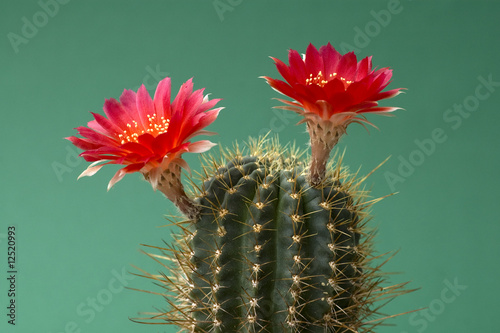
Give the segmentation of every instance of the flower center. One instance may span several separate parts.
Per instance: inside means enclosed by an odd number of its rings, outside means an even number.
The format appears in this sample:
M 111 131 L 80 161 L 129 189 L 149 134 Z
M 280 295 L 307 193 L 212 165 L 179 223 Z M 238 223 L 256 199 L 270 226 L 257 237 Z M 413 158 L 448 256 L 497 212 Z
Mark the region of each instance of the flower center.
M 123 130 L 123 133 L 117 135 L 121 141 L 121 145 L 127 142 L 138 142 L 138 137 L 143 134 L 149 133 L 155 137 L 163 133 L 166 133 L 169 127 L 170 119 L 165 119 L 163 116 L 158 119 L 156 114 L 151 115 L 147 115 L 148 121 L 148 127 L 144 130 L 134 119 L 131 124 L 127 122 L 127 129 Z
M 330 73 L 326 81 L 325 78 L 321 71 L 319 71 L 317 75 L 313 77 L 313 74 L 310 74 L 309 78 L 306 79 L 306 85 L 316 84 L 317 85 L 321 87 L 324 87 L 328 82 L 334 78 L 339 78 L 344 84 L 344 88 L 347 88 L 353 81 L 346 80 L 344 77 L 340 76 L 339 77 L 337 73 Z

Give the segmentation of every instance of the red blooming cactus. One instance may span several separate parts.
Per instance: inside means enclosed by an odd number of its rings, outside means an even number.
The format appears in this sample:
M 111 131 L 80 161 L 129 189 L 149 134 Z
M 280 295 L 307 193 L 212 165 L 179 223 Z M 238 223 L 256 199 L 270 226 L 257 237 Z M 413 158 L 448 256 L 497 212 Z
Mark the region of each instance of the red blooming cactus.
M 173 102 L 171 104 L 171 81 L 168 77 L 159 82 L 153 100 L 143 84 L 137 92 L 125 90 L 118 101 L 112 98 L 105 101 L 103 109 L 107 117 L 93 113 L 95 120 L 90 121 L 87 127 L 76 128 L 83 138 L 73 136 L 67 138 L 77 147 L 85 151 L 80 154 L 86 161 L 93 162 L 80 176 L 92 176 L 102 167 L 107 164 L 125 165 L 114 176 L 109 183 L 108 190 L 128 173 L 139 172 L 157 189 L 164 193 L 184 213 L 192 219 L 196 214 L 197 209 L 192 201 L 186 195 L 180 180 L 182 167 L 188 169 L 187 163 L 181 157 L 184 152 L 200 153 L 209 150 L 214 144 L 208 140 L 190 141 L 194 136 L 216 134 L 203 129 L 214 121 L 222 108 L 214 108 L 220 99 L 209 100 L 207 96 L 203 96 L 203 89 L 193 91 L 192 78 L 183 84 Z
M 290 97 L 294 101 L 280 100 L 287 105 L 279 107 L 299 113 L 305 118 L 299 123 L 306 122 L 311 140 L 312 155 L 310 175 L 310 183 L 315 186 L 319 185 L 325 177 L 326 165 L 331 150 L 346 131 L 347 126 L 352 123 L 368 124 L 373 125 L 365 119 L 364 114 L 368 113 L 387 114 L 400 108 L 392 107 L 379 107 L 377 101 L 399 95 L 401 88 L 382 91 L 390 82 L 393 71 L 388 68 L 372 69 L 371 56 L 358 61 L 353 51 L 341 56 L 329 43 L 318 50 L 310 43 L 305 54 L 302 58 L 296 50 L 289 50 L 289 66 L 278 59 L 272 58 L 275 62 L 277 69 L 286 82 L 268 77 L 264 77 L 272 88 L 284 95 Z

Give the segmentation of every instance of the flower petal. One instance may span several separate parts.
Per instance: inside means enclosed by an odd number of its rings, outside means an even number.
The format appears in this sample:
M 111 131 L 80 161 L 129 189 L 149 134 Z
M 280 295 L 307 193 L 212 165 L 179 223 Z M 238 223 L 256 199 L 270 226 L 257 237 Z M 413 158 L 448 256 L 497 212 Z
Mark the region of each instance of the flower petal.
M 328 82 L 323 88 L 325 92 L 326 99 L 330 99 L 334 94 L 343 93 L 346 91 L 345 86 L 341 79 L 335 78 L 334 79 Z
M 139 163 L 140 164 L 135 164 L 129 165 L 117 171 L 108 184 L 108 188 L 107 189 L 108 191 L 128 173 L 136 172 L 137 171 L 141 170 L 144 165 Z
M 393 89 L 388 91 L 379 93 L 373 97 L 373 100 L 379 100 L 383 99 L 392 98 L 402 93 L 401 88 L 396 88 L 398 89 Z
M 200 105 L 198 111 L 199 113 L 208 111 L 208 110 L 213 108 L 218 102 L 222 100 L 223 99 L 216 99 L 208 100 L 207 96 L 204 97 L 204 102 Z
M 154 136 L 149 133 L 146 133 L 139 136 L 138 139 L 139 144 L 140 144 L 150 149 L 154 140 Z M 152 149 L 151 150 L 152 152 Z
M 337 52 L 329 42 L 326 46 L 324 46 L 320 47 L 320 51 L 319 51 L 323 59 L 324 67 L 324 73 L 325 77 L 329 77 L 329 75 L 337 72 L 337 68 L 340 60 L 342 56 L 338 51 Z
M 92 163 L 88 168 L 79 175 L 77 179 L 79 179 L 82 177 L 88 176 L 92 176 L 96 173 L 107 163 L 96 165 L 95 164 L 97 163 Z
M 290 84 L 292 84 L 296 82 L 294 77 L 291 73 L 289 68 L 285 63 L 280 60 L 276 58 L 271 57 L 274 61 L 277 69 L 278 71 L 286 81 Z
M 87 138 L 89 142 L 91 142 L 95 144 L 113 146 L 117 144 L 117 142 L 107 136 L 97 132 L 89 128 L 83 127 L 78 127 L 76 128 L 79 134 Z
M 183 106 L 186 99 L 191 95 L 193 88 L 192 78 L 191 77 L 188 81 L 181 85 L 179 91 L 172 104 L 172 109 L 177 113 L 182 115 L 183 111 L 182 106 Z
M 137 95 L 135 91 L 125 89 L 120 97 L 120 102 L 122 105 L 123 109 L 127 114 L 129 118 L 129 122 L 133 119 L 138 119 L 139 115 L 139 113 L 137 109 Z
M 306 64 L 306 71 L 314 76 L 321 72 L 325 75 L 325 69 L 323 64 L 323 60 L 318 51 L 314 46 L 310 43 L 306 51 L 305 66 Z
M 186 140 L 190 140 L 192 137 L 200 135 L 204 135 L 208 136 L 217 135 L 218 133 L 210 131 L 202 130 L 192 133 L 188 138 L 187 136 Z
M 173 163 L 177 164 L 187 171 L 191 174 L 191 170 L 188 164 L 184 159 L 180 158 L 176 158 L 170 162 Z
M 146 88 L 143 83 L 139 89 L 137 93 L 136 103 L 139 116 L 140 124 L 142 124 L 142 129 L 144 130 L 148 129 L 149 123 L 148 116 L 152 116 L 155 114 L 155 110 L 153 101 Z
M 342 57 L 339 62 L 337 70 L 338 75 L 339 75 L 346 79 L 347 80 L 353 81 L 354 80 L 357 68 L 357 61 L 356 56 L 354 52 L 350 52 L 342 56 Z
M 96 149 L 102 146 L 99 144 L 93 143 L 85 139 L 83 139 L 72 136 L 64 138 L 72 142 L 78 148 L 83 150 Z
M 202 141 L 195 142 L 188 145 L 188 151 L 192 153 L 200 153 L 205 152 L 209 150 L 213 147 L 218 145 L 207 140 L 200 140 Z
M 120 127 L 116 125 L 112 122 L 103 116 L 99 114 L 91 112 L 95 119 L 95 122 L 103 129 L 105 133 L 102 134 L 107 134 L 107 135 L 112 137 L 113 133 L 121 132 L 121 131 Z M 91 127 L 90 124 L 89 122 L 89 127 Z
M 402 109 L 399 107 L 372 107 L 374 108 L 364 109 L 358 112 L 359 113 L 389 113 Z
M 169 120 L 171 116 L 170 108 L 171 88 L 171 79 L 168 77 L 160 81 L 155 92 L 154 98 L 155 110 L 159 117 L 164 117 Z
M 127 143 L 121 145 L 120 148 L 129 152 L 132 152 L 137 154 L 141 156 L 149 156 L 153 155 L 153 151 L 152 151 L 146 147 L 146 146 L 139 143 L 133 142 L 125 142 Z
M 292 98 L 295 99 L 296 94 L 293 88 L 286 83 L 280 80 L 269 78 L 271 77 L 265 77 L 265 76 L 262 78 L 266 79 L 267 83 L 275 90 L 280 93 L 284 95 Z
M 133 118 L 130 118 L 123 108 L 121 104 L 117 100 L 110 98 L 105 101 L 103 109 L 108 119 L 112 122 L 117 126 L 121 128 L 126 128 L 127 123 L 130 123 Z
M 184 117 L 189 118 L 194 116 L 198 113 L 200 105 L 203 103 L 203 89 L 200 89 L 193 92 L 186 101 L 184 107 Z
M 297 82 L 305 82 L 305 81 L 308 76 L 304 62 L 298 52 L 294 50 L 290 50 L 289 53 L 289 57 L 290 71 L 295 78 Z
M 359 63 L 357 66 L 357 70 L 356 74 L 355 81 L 358 81 L 366 77 L 371 70 L 372 63 L 371 62 L 372 56 L 368 56 L 370 57 L 363 58 Z

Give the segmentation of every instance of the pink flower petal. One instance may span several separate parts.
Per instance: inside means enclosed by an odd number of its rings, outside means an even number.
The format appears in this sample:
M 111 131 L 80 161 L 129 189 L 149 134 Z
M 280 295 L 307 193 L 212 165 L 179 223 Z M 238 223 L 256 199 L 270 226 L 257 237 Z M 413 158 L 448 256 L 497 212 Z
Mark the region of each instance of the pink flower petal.
M 204 101 L 199 107 L 198 112 L 201 113 L 213 108 L 218 102 L 222 100 L 223 99 L 215 99 L 209 100 L 208 101 L 207 96 L 205 96 Z
M 83 139 L 72 136 L 64 138 L 72 142 L 78 148 L 83 150 L 96 149 L 102 146 L 99 144 L 93 143 L 85 139 Z
M 103 116 L 99 114 L 91 112 L 94 117 L 96 122 L 105 132 L 104 134 L 111 135 L 113 135 L 113 133 L 121 132 L 121 128 Z
M 113 146 L 117 144 L 117 142 L 109 137 L 94 131 L 94 130 L 84 127 L 78 127 L 76 128 L 79 134 L 87 138 L 89 140 L 86 140 L 95 144 Z
M 196 136 L 203 135 L 208 136 L 217 135 L 218 133 L 210 131 L 202 130 L 192 133 L 189 137 L 188 137 L 185 139 L 186 141 L 191 139 L 192 138 Z
M 173 164 L 177 164 L 187 171 L 191 174 L 191 170 L 188 164 L 184 159 L 180 158 L 175 158 L 169 163 Z
M 205 152 L 209 150 L 213 147 L 218 145 L 207 140 L 202 140 L 200 141 L 199 141 L 189 144 L 188 149 L 189 152 L 196 153 L 200 153 Z
M 163 116 L 164 117 L 170 119 L 171 116 L 170 113 L 171 83 L 171 79 L 168 77 L 159 82 L 158 86 L 156 90 L 154 98 L 155 110 L 159 117 Z
M 190 123 L 187 123 L 182 126 L 176 128 L 172 127 L 171 134 L 175 134 L 181 141 L 185 142 L 194 136 L 192 134 L 197 132 L 211 124 L 217 117 L 219 113 L 223 108 L 216 108 L 218 109 L 213 109 L 204 113 L 198 114 L 196 116 L 192 117 Z
M 96 165 L 93 162 L 88 168 L 79 175 L 77 179 L 79 179 L 86 176 L 92 176 L 96 173 L 106 164 L 108 164 L 108 163 Z
M 184 117 L 189 118 L 195 116 L 198 112 L 200 106 L 203 102 L 203 91 L 204 90 L 200 89 L 193 92 L 186 101 L 184 107 Z
M 130 123 L 133 118 L 130 118 L 123 108 L 121 104 L 117 101 L 113 98 L 105 100 L 103 109 L 108 119 L 112 122 L 117 126 L 121 128 L 126 128 L 127 123 Z
M 374 113 L 372 112 L 381 113 L 389 113 L 402 109 L 398 107 L 372 107 L 374 108 L 364 109 L 357 112 L 360 113 L 369 113 L 367 112 Z
M 155 113 L 154 103 L 145 86 L 142 84 L 137 93 L 136 103 L 140 122 L 135 120 L 142 125 L 142 129 L 145 130 L 148 128 L 149 124 L 148 115 L 152 117 Z
M 108 191 L 128 173 L 136 172 L 141 170 L 144 165 L 139 163 L 140 164 L 135 164 L 129 165 L 117 171 L 117 172 L 113 177 L 108 184 Z
M 129 122 L 133 119 L 138 119 L 139 115 L 139 113 L 137 109 L 137 95 L 135 91 L 125 89 L 120 97 L 120 101 L 124 110 L 125 110 L 127 115 L 128 115 L 130 120 Z
M 118 182 L 123 179 L 123 178 L 126 174 L 126 173 L 123 169 L 119 169 L 121 170 L 118 170 L 109 182 L 108 185 L 107 189 L 108 191 Z
M 193 87 L 192 78 L 188 80 L 188 81 L 181 85 L 179 91 L 172 104 L 172 108 L 174 112 L 182 114 L 183 110 L 182 106 L 183 106 L 185 101 L 191 94 L 193 90 Z
M 88 128 L 89 128 L 101 134 L 108 136 L 110 136 L 110 133 L 107 132 L 105 128 L 103 128 L 95 119 L 93 120 L 92 120 L 87 123 Z

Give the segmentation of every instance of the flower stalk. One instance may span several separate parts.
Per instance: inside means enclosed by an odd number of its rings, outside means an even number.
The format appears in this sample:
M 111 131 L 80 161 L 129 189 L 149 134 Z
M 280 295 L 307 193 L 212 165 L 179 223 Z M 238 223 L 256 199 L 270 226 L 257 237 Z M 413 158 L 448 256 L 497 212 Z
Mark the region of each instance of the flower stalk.
M 338 142 L 340 138 L 346 131 L 346 127 L 340 126 L 335 127 L 331 130 L 323 126 L 319 123 L 307 123 L 307 129 L 310 135 L 311 157 L 309 175 L 308 179 L 311 186 L 315 187 L 319 187 L 325 179 L 326 171 L 326 167 L 332 150 Z
M 181 181 L 181 166 L 178 164 L 172 164 L 161 174 L 157 185 L 157 189 L 164 194 L 166 198 L 173 202 L 176 207 L 190 220 L 197 220 L 200 210 L 196 204 L 185 192 L 184 187 Z M 147 179 L 146 174 L 145 177 Z

